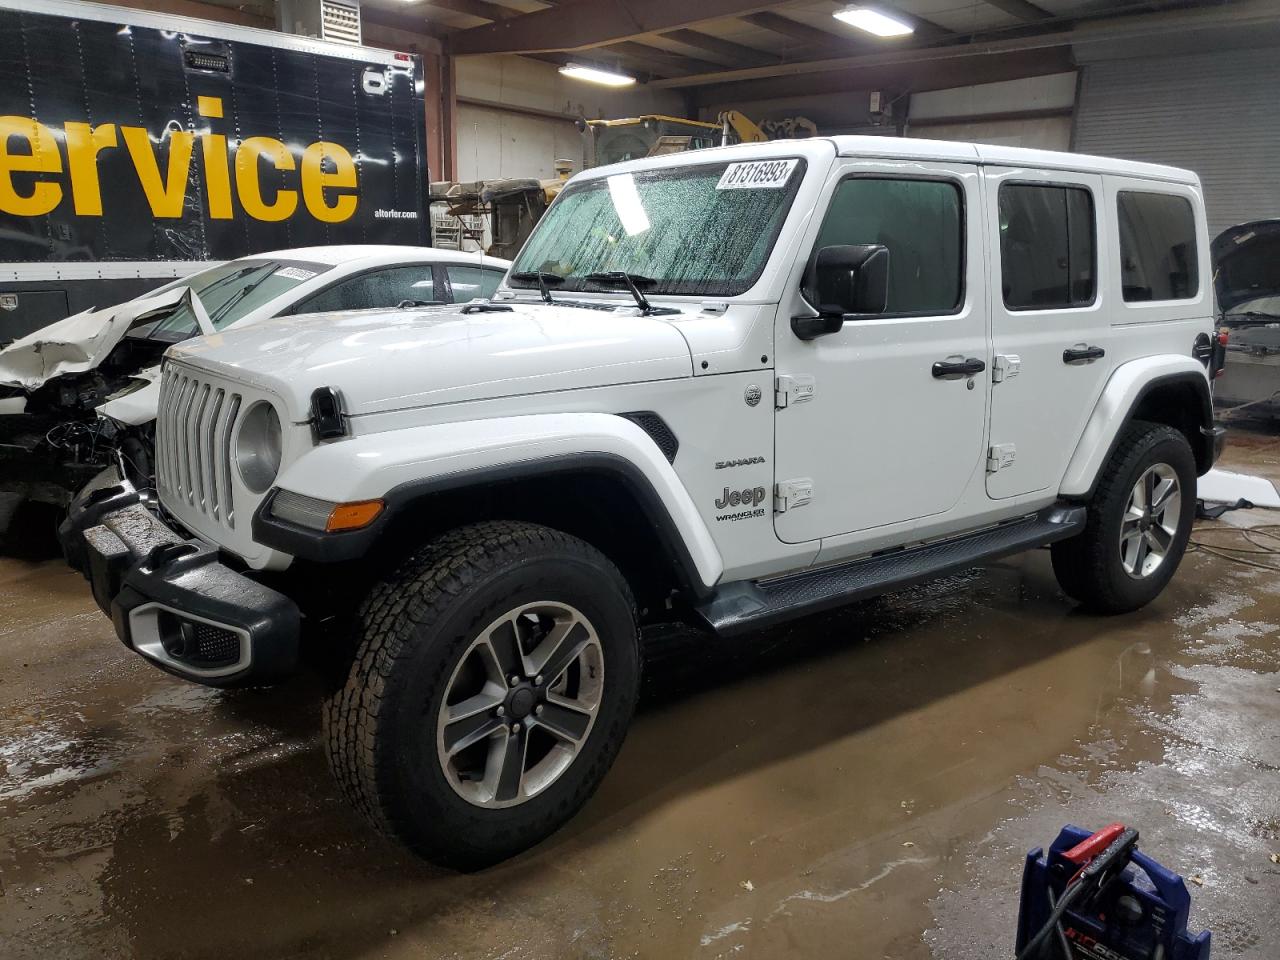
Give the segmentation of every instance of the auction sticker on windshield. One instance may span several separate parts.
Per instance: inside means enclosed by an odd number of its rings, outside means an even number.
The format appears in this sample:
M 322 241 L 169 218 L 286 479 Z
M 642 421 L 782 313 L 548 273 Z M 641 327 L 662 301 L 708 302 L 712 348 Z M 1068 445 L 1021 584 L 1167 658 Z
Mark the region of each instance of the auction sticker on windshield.
M 733 163 L 728 166 L 717 184 L 716 190 L 735 189 L 775 189 L 784 187 L 798 163 L 798 158 Z
M 285 267 L 276 271 L 276 276 L 291 280 L 304 281 L 316 276 L 316 271 L 313 271 L 298 267 Z

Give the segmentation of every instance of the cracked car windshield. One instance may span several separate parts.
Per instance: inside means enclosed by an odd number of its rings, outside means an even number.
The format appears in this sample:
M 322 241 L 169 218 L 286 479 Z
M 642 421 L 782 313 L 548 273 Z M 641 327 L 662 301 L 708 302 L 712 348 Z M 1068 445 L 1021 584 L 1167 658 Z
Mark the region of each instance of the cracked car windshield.
M 199 296 L 215 329 L 222 330 L 264 304 L 314 276 L 332 269 L 331 265 L 308 263 L 288 263 L 274 260 L 258 261 L 240 260 L 221 265 L 166 285 L 146 295 L 154 296 L 178 286 L 187 286 Z M 196 317 L 184 300 L 171 311 L 156 319 L 137 326 L 129 332 L 132 337 L 178 341 L 199 334 Z
M 758 279 L 803 177 L 804 161 L 796 157 L 732 163 L 704 164 L 613 175 L 570 184 L 548 212 L 515 261 L 511 277 L 525 272 L 530 277 L 509 280 L 515 287 L 538 288 L 534 273 L 552 274 L 555 291 L 602 290 L 588 275 L 624 271 L 649 293 L 726 296 L 742 293 Z

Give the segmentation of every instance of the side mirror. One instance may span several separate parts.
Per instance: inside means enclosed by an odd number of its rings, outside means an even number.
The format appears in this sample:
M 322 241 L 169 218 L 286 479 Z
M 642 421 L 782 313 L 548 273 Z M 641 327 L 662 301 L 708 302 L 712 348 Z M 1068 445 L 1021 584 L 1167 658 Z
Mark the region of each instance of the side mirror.
M 802 288 L 805 297 L 819 312 L 819 317 L 796 317 L 792 319 L 793 332 L 801 339 L 807 340 L 839 331 L 846 319 L 877 315 L 885 312 L 888 296 L 889 250 L 882 245 L 836 245 L 823 247 L 815 252 L 805 272 Z

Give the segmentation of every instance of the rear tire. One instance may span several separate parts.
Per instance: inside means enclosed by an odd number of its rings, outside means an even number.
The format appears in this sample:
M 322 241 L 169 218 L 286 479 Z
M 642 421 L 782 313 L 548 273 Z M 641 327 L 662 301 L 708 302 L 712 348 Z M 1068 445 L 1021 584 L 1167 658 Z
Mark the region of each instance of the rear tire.
M 1196 467 L 1193 453 L 1185 436 L 1172 427 L 1136 420 L 1124 428 L 1121 438 L 1103 470 L 1088 508 L 1088 519 L 1083 533 L 1052 546 L 1053 569 L 1062 590 L 1092 612 L 1115 614 L 1136 610 L 1156 598 L 1172 578 L 1185 551 L 1195 514 Z
M 488 522 L 451 531 L 432 543 L 373 591 L 361 610 L 361 637 L 347 683 L 324 705 L 330 765 L 347 798 L 379 829 L 439 865 L 470 871 L 491 865 L 538 843 L 570 819 L 594 792 L 619 751 L 639 695 L 640 661 L 636 613 L 628 586 L 614 565 L 590 545 L 560 532 L 528 523 Z

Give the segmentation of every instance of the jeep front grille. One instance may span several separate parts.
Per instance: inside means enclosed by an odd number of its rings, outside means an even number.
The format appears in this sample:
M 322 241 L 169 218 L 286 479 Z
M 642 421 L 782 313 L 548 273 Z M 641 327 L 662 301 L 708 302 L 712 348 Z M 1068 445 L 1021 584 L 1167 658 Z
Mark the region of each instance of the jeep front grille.
M 234 530 L 236 522 L 236 507 L 232 473 L 232 445 L 235 425 L 243 400 L 242 394 L 229 387 L 220 386 L 196 372 L 168 364 L 162 377 L 157 424 L 157 483 L 162 502 L 169 507 L 186 504 L 183 514 L 193 510 L 221 525 Z

